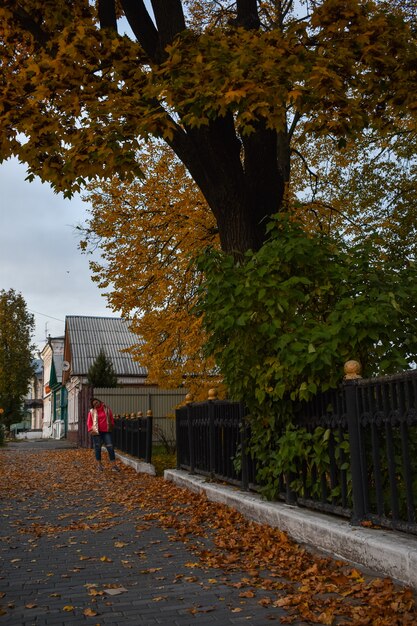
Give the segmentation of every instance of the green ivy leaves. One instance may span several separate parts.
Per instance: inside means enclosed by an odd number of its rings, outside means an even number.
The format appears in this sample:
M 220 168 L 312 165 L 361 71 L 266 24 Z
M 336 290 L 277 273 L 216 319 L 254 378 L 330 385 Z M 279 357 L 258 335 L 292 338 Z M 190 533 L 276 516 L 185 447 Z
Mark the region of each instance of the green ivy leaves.
M 200 294 L 199 312 L 203 315 L 209 338 L 207 350 L 215 356 L 231 396 L 246 403 L 251 413 L 253 425 L 263 424 L 260 433 L 253 433 L 257 458 L 264 458 L 266 463 L 286 425 L 291 424 L 292 402 L 300 400 L 307 400 L 319 392 L 335 386 L 341 381 L 344 362 L 354 357 L 362 363 L 365 376 L 400 371 L 417 359 L 417 277 L 415 264 L 383 257 L 377 242 L 371 238 L 357 243 L 343 241 L 320 233 L 314 234 L 304 232 L 301 226 L 282 216 L 274 220 L 270 240 L 256 253 L 248 252 L 243 263 L 235 263 L 233 259 L 218 251 L 205 251 L 197 261 L 206 278 Z M 265 418 L 272 432 L 266 437 Z

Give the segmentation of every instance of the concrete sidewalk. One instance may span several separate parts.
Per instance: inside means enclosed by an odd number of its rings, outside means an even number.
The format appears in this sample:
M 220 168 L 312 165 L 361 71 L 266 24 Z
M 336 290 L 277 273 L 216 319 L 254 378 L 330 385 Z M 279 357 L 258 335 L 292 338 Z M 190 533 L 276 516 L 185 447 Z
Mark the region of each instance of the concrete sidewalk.
M 165 479 L 197 493 L 205 493 L 209 500 L 227 505 L 237 510 L 251 520 L 276 527 L 286 532 L 296 541 L 324 551 L 337 558 L 342 558 L 390 577 L 411 586 L 417 591 L 417 536 L 396 532 L 358 527 L 354 527 L 342 519 L 281 503 L 271 503 L 261 499 L 257 494 L 245 492 L 232 487 L 214 483 L 201 476 L 192 475 L 180 470 L 166 470 Z

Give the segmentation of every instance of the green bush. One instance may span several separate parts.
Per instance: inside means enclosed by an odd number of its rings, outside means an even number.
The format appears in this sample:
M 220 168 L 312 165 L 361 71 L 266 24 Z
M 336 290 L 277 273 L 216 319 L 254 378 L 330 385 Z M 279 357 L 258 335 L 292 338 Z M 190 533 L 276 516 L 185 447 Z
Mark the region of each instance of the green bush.
M 203 316 L 208 336 L 207 351 L 215 357 L 231 397 L 245 402 L 250 412 L 252 433 L 251 448 L 261 469 L 266 472 L 277 449 L 279 438 L 292 421 L 294 401 L 307 400 L 319 392 L 337 386 L 342 376 L 344 363 L 351 358 L 362 362 L 365 376 L 400 371 L 417 358 L 417 279 L 415 263 L 384 257 L 379 241 L 371 237 L 356 243 L 348 242 L 320 233 L 308 234 L 299 225 L 281 216 L 271 225 L 269 241 L 256 253 L 248 252 L 243 262 L 216 250 L 205 250 L 198 260 L 198 266 L 205 276 L 197 312 Z

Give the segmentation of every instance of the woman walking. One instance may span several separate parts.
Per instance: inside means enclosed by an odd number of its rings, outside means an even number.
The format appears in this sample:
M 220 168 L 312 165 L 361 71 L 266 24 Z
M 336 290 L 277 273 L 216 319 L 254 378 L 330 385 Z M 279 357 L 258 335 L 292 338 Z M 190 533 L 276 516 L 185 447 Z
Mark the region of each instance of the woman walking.
M 114 422 L 114 418 L 111 409 L 98 399 L 93 397 L 87 420 L 87 428 L 92 438 L 93 445 L 98 471 L 103 471 L 104 468 L 101 462 L 101 448 L 103 443 L 107 449 L 112 467 L 112 471 L 121 471 L 116 462 L 115 453 L 113 444 L 112 433 Z

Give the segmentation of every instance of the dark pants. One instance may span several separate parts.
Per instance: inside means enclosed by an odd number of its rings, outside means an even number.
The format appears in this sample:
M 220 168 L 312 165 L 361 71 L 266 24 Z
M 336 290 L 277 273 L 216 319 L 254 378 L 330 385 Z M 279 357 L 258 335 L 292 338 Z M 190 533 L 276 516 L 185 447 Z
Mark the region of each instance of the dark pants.
M 115 461 L 115 453 L 112 438 L 112 434 L 109 432 L 101 432 L 97 435 L 93 435 L 92 438 L 96 461 L 101 461 L 101 449 L 103 443 L 107 449 L 109 456 L 110 461 Z

